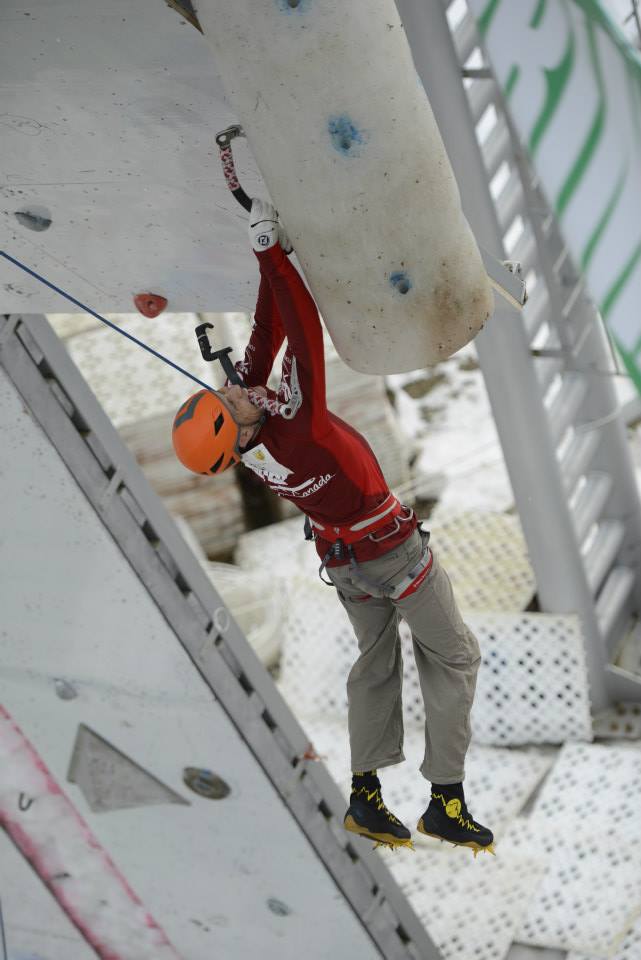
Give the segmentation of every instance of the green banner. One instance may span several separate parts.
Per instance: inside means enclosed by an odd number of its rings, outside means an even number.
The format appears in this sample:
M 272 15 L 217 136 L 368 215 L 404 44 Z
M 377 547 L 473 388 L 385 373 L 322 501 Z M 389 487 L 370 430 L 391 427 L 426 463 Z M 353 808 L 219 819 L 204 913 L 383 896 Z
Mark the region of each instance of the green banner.
M 493 69 L 506 97 L 511 117 L 532 161 L 577 266 L 584 272 L 589 292 L 613 334 L 630 374 L 641 391 L 641 59 L 596 0 L 467 0 L 476 15 Z

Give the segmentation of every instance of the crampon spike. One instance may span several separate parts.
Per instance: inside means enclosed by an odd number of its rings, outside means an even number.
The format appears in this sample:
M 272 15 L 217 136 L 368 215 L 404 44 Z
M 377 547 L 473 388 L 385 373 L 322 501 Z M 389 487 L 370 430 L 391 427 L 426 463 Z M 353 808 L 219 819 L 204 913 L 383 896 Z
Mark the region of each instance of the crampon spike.
M 393 842 L 381 840 L 378 840 L 375 844 L 373 848 L 375 850 L 380 846 L 389 848 L 394 852 L 396 852 L 397 848 L 402 847 L 408 848 L 413 851 L 415 850 L 413 842 L 410 838 L 409 840 L 398 840 Z

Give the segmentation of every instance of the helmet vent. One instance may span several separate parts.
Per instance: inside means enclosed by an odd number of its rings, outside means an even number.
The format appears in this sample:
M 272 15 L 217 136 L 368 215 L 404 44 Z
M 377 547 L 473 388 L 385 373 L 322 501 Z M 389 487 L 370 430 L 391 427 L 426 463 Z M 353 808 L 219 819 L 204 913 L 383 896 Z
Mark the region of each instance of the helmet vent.
M 173 428 L 175 430 L 185 422 L 193 418 L 196 407 L 199 402 L 207 392 L 204 390 L 197 393 L 187 400 L 179 410 L 174 421 Z
M 216 436 L 220 431 L 224 424 L 224 417 L 221 412 L 216 419 L 214 423 L 214 428 Z
M 223 453 L 219 458 L 210 468 L 210 473 L 214 474 L 218 472 L 220 468 L 225 457 Z

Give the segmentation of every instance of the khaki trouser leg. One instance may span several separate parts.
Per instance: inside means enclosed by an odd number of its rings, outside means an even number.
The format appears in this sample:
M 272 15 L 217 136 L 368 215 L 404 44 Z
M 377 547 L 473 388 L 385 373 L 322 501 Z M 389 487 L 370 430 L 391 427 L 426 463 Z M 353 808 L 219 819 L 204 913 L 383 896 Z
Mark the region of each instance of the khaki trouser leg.
M 354 628 L 359 648 L 359 655 L 350 672 L 347 680 L 348 718 L 352 771 L 363 771 L 395 764 L 404 760 L 403 745 L 402 684 L 403 666 L 398 628 L 398 615 L 392 603 L 384 599 L 374 599 L 363 602 L 351 600 L 346 597 L 342 601 Z
M 356 633 L 360 654 L 348 678 L 349 729 L 353 771 L 399 763 L 404 757 L 402 751 L 403 733 L 401 700 L 402 664 L 397 628 L 399 615 L 406 620 L 412 632 L 414 654 L 425 708 L 425 755 L 420 770 L 427 780 L 439 783 L 458 782 L 464 778 L 464 762 L 470 739 L 470 716 L 480 658 L 478 643 L 461 618 L 445 571 L 434 556 L 431 572 L 418 590 L 405 600 L 393 601 L 382 598 L 363 599 L 363 590 L 352 583 L 348 566 L 328 569 Z M 400 547 L 377 559 L 362 564 L 361 569 L 370 579 L 391 585 L 399 582 L 416 563 L 422 550 L 422 539 L 417 531 Z

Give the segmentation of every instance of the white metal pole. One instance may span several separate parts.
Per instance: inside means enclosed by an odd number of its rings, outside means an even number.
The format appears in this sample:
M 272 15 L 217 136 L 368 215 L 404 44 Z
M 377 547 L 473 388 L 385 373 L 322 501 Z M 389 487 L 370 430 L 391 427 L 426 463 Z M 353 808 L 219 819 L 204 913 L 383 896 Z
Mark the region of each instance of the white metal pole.
M 580 558 L 575 533 L 525 330 L 517 312 L 498 297 L 495 315 L 475 341 L 537 583 L 541 608 L 547 612 L 580 614 L 585 635 L 592 702 L 597 709 L 608 702 L 604 671 L 604 661 L 594 603 Z M 463 208 L 478 242 L 499 259 L 506 259 L 503 241 L 461 75 L 461 71 L 442 0 L 396 0 L 420 76 L 424 84 L 459 185 Z

